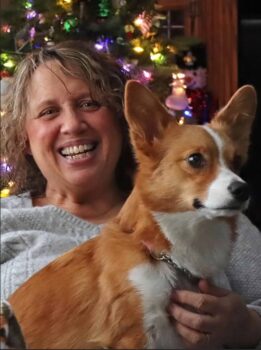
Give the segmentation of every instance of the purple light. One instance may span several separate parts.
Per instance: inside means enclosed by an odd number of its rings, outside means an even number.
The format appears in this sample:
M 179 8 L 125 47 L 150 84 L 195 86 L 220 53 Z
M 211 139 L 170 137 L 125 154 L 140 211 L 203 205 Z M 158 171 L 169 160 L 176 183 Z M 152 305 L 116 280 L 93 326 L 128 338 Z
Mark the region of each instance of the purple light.
M 97 43 L 94 45 L 97 50 L 99 51 L 103 50 L 104 46 L 100 43 Z
M 26 17 L 28 20 L 35 18 L 37 15 L 36 11 L 35 10 L 31 10 L 27 12 Z
M 192 115 L 191 111 L 190 111 L 186 109 L 184 112 L 184 114 L 188 117 L 192 117 Z
M 4 161 L 1 161 L 0 164 L 0 172 L 3 173 L 9 173 L 11 171 L 11 167 Z
M 29 32 L 30 34 L 30 38 L 33 39 L 35 37 L 36 31 L 34 27 L 32 27 Z
M 110 52 L 109 48 L 109 44 L 113 43 L 113 40 L 109 38 L 99 38 L 95 44 L 96 45 L 94 45 L 97 50 L 102 51 L 109 53 Z

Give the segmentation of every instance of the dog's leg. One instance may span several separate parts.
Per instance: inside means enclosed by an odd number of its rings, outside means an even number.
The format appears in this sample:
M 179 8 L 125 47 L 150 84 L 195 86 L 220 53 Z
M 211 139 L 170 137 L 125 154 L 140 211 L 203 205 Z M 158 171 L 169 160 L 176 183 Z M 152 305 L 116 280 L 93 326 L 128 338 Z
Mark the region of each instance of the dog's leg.
M 9 303 L 5 301 L 1 301 L 0 306 L 0 349 L 26 349 L 26 347 L 22 332 L 13 311 Z

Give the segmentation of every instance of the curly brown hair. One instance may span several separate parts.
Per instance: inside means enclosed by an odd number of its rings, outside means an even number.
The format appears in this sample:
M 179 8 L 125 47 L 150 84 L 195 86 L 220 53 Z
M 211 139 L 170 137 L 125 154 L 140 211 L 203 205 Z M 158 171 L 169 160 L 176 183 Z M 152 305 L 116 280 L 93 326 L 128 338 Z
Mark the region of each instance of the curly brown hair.
M 26 141 L 25 122 L 27 111 L 28 100 L 33 97 L 28 96 L 28 87 L 35 71 L 39 66 L 45 64 L 52 59 L 58 62 L 64 73 L 87 81 L 89 86 L 92 97 L 98 102 L 112 110 L 117 116 L 122 129 L 124 143 L 121 156 L 116 169 L 116 178 L 119 188 L 127 193 L 131 190 L 133 174 L 136 167 L 136 163 L 133 156 L 128 133 L 128 127 L 123 112 L 123 100 L 125 84 L 128 77 L 117 62 L 106 54 L 98 52 L 88 44 L 81 41 L 66 41 L 49 48 L 43 48 L 39 51 L 28 54 L 19 64 L 11 81 L 5 100 L 4 111 L 5 113 L 1 121 L 1 155 L 7 159 L 10 166 L 9 180 L 15 182 L 10 192 L 17 195 L 29 191 L 32 197 L 43 195 L 46 188 L 46 180 L 34 160 L 32 156 L 26 153 Z

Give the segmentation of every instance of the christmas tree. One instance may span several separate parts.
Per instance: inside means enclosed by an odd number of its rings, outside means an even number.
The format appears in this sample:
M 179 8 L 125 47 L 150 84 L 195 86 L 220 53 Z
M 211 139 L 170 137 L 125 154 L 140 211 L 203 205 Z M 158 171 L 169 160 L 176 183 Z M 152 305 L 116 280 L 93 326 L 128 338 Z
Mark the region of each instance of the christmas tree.
M 166 82 L 169 88 L 173 72 L 179 71 L 179 64 L 187 52 L 201 43 L 195 38 L 179 37 L 169 38 L 162 30 L 162 25 L 166 19 L 164 12 L 156 12 L 155 7 L 155 1 L 149 0 L 134 0 L 130 1 L 122 0 L 29 0 L 25 1 L 19 0 L 11 0 L 8 8 L 2 10 L 1 31 L 1 43 L 2 51 L 0 59 L 1 78 L 12 74 L 17 63 L 27 52 L 68 39 L 79 39 L 92 41 L 97 49 L 117 57 L 125 69 L 130 71 L 134 77 L 146 84 L 151 82 L 152 88 L 156 89 L 156 85 L 161 96 L 167 93 Z
M 40 49 L 45 46 L 50 46 L 67 39 L 79 39 L 91 42 L 97 49 L 115 57 L 125 70 L 135 79 L 146 85 L 156 93 L 172 114 L 176 116 L 180 124 L 186 122 L 203 123 L 209 119 L 209 103 L 206 91 L 205 47 L 198 38 L 181 36 L 170 37 L 163 29 L 166 19 L 166 12 L 157 12 L 156 0 L 44 0 L 9 0 L 9 5 L 1 11 L 1 46 L 2 50 L 0 58 L 1 86 L 1 97 L 3 97 L 8 83 L 8 78 L 11 77 L 19 60 L 30 51 Z M 8 183 L 8 160 L 1 159 L 1 189 L 13 185 Z M 9 191 L 5 191 L 0 194 L 4 196 Z

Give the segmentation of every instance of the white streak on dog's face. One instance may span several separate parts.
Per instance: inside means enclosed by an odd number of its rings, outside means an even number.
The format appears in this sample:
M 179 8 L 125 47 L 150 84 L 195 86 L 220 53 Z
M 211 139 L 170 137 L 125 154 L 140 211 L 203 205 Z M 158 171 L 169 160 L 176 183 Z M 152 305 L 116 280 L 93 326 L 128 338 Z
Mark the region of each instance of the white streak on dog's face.
M 222 210 L 225 216 L 229 215 L 229 211 L 232 214 L 237 210 L 245 209 L 248 203 L 248 200 L 238 200 L 233 194 L 231 190 L 231 186 L 236 183 L 243 188 L 247 183 L 241 179 L 237 174 L 230 170 L 226 164 L 224 157 L 224 142 L 218 133 L 211 128 L 207 126 L 202 126 L 209 134 L 213 139 L 217 146 L 219 154 L 219 169 L 216 177 L 209 186 L 205 200 L 202 203 L 206 210 L 213 211 L 217 210 L 220 215 Z

